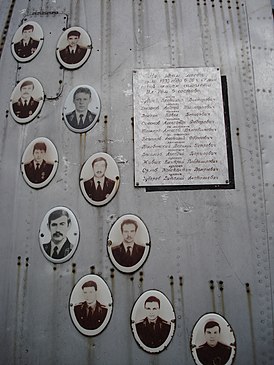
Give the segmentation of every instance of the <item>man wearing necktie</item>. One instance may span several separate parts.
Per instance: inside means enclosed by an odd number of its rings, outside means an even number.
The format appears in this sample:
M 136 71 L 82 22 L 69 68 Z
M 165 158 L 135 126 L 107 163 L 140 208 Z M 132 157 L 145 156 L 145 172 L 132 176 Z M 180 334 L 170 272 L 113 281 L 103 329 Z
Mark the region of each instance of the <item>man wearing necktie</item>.
M 20 91 L 21 95 L 19 99 L 11 105 L 15 114 L 18 118 L 27 118 L 33 114 L 36 110 L 39 104 L 39 102 L 32 97 L 34 86 L 33 82 L 30 80 L 25 80 L 20 87 Z
M 156 348 L 164 344 L 164 343 L 168 337 L 171 328 L 171 324 L 163 319 L 159 316 L 160 308 L 160 299 L 154 296 L 149 296 L 146 300 L 144 304 L 144 308 L 146 312 L 147 316 L 142 320 L 136 324 L 136 330 L 139 337 L 143 344 L 148 347 L 152 348 Z
M 32 160 L 28 163 L 24 164 L 24 167 L 25 173 L 29 181 L 36 184 L 39 184 L 45 181 L 50 175 L 53 169 L 53 164 L 45 160 L 46 153 L 47 149 L 45 142 L 40 141 L 42 142 L 37 142 L 34 144 L 33 151 L 33 160 Z
M 132 219 L 125 219 L 121 224 L 121 231 L 123 238 L 123 242 L 111 248 L 114 259 L 122 266 L 129 267 L 136 265 L 141 259 L 143 255 L 145 250 L 145 246 L 138 244 L 134 241 L 137 229 L 138 229 L 138 225 L 136 221 Z
M 32 38 L 34 27 L 32 24 L 28 24 L 23 27 L 22 32 L 22 39 L 18 42 L 14 44 L 14 49 L 16 54 L 21 58 L 25 58 L 29 57 L 37 50 L 39 43 L 39 41 Z
M 100 327 L 104 321 L 106 317 L 108 309 L 97 300 L 97 283 L 93 281 L 88 281 L 82 285 L 83 295 L 85 300 L 74 307 L 74 312 L 77 320 L 80 326 L 88 330 L 94 330 Z
M 68 44 L 65 48 L 60 51 L 60 56 L 63 61 L 64 62 L 68 64 L 76 64 L 80 62 L 84 57 L 87 51 L 87 48 L 83 47 L 78 44 L 81 34 L 79 31 L 75 30 L 71 30 L 67 35 L 67 40 Z
M 43 244 L 43 248 L 48 256 L 52 257 L 54 259 L 59 259 L 63 258 L 68 255 L 71 251 L 73 247 L 72 243 L 71 243 L 67 237 L 67 233 L 70 228 L 71 224 L 71 220 L 67 211 L 62 209 L 59 209 L 54 211 L 49 215 L 48 220 L 48 227 L 51 234 L 51 239 L 49 243 Z
M 115 185 L 115 181 L 107 177 L 105 174 L 107 167 L 107 163 L 106 159 L 102 157 L 98 157 L 92 161 L 92 168 L 94 174 L 92 178 L 84 182 L 84 187 L 87 194 L 90 199 L 94 201 L 99 202 L 106 200 L 108 196 L 112 193 Z
M 78 87 L 74 93 L 73 98 L 73 102 L 75 106 L 75 110 L 65 115 L 67 121 L 72 128 L 79 130 L 84 130 L 90 126 L 93 122 L 97 114 L 92 113 L 88 108 L 88 107 L 92 100 L 90 88 L 86 87 Z

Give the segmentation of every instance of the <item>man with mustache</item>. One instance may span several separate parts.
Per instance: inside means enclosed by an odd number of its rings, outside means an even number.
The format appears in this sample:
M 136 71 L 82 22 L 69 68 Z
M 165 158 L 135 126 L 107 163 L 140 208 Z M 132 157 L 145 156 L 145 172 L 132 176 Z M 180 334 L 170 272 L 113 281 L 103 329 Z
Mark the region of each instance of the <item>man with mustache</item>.
M 67 237 L 67 233 L 70 228 L 71 220 L 67 211 L 60 209 L 54 211 L 49 215 L 48 220 L 48 227 L 50 231 L 51 235 L 51 240 L 49 243 L 43 244 L 43 248 L 48 255 L 54 259 L 60 259 L 68 255 L 71 251 L 73 246 Z
M 97 157 L 99 158 L 94 159 L 92 163 L 92 167 L 94 174 L 92 178 L 84 182 L 84 187 L 88 196 L 91 200 L 98 201 L 102 201 L 106 199 L 111 193 L 115 185 L 115 181 L 105 176 L 105 172 L 107 168 L 107 163 L 106 159 L 102 157 Z
M 39 102 L 32 97 L 32 94 L 34 89 L 34 85 L 32 81 L 31 80 L 27 80 L 22 83 L 22 84 L 20 88 L 20 92 L 21 94 L 20 98 L 14 103 L 12 105 L 13 110 L 15 114 L 18 118 L 27 118 L 33 114 L 36 110 L 39 104 Z

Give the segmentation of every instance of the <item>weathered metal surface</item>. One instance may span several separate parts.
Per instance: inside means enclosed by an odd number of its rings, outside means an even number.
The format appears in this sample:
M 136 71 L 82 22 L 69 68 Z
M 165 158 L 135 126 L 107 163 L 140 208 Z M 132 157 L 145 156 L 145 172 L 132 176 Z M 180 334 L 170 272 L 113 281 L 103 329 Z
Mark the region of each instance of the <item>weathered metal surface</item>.
M 273 195 L 273 22 L 269 0 L 228 1 L 206 0 L 189 1 L 153 0 L 32 1 L 17 0 L 14 6 L 0 64 L 1 86 L 0 106 L 2 113 L 0 133 L 1 253 L 1 295 L 0 336 L 4 350 L 0 361 L 5 364 L 193 364 L 190 346 L 191 329 L 203 314 L 214 311 L 224 316 L 233 329 L 237 342 L 235 364 L 271 365 L 274 358 L 273 333 L 273 286 L 274 264 L 273 234 L 274 218 Z M 141 68 L 167 68 L 171 67 L 218 67 L 227 80 L 235 181 L 235 189 L 155 192 L 146 192 L 144 188 L 134 188 L 132 71 Z M 159 290 L 170 300 L 176 315 L 175 333 L 167 349 L 158 354 L 150 355 L 139 347 L 131 333 L 130 314 L 135 301 L 145 290 Z M 98 274 L 105 280 L 113 295 L 113 311 L 109 324 L 100 335 L 91 338 L 83 336 L 72 323 L 69 312 L 69 296 L 79 278 L 90 273 Z M 125 274 L 113 268 L 107 253 L 107 237 L 112 224 L 123 214 L 137 215 L 145 222 L 151 238 L 151 250 L 142 268 L 133 274 Z M 80 239 L 78 249 L 70 260 L 60 264 L 51 263 L 42 255 L 38 238 L 39 228 L 45 214 L 55 206 L 64 206 L 71 210 L 79 223 Z M 79 176 L 83 163 L 96 152 L 109 153 L 118 164 L 121 182 L 116 196 L 104 207 L 91 206 L 83 197 L 79 185 Z M 37 137 L 45 137 L 52 141 L 58 150 L 59 164 L 56 174 L 50 183 L 42 189 L 35 190 L 25 183 L 20 170 L 21 158 L 28 144 Z M 97 91 L 101 101 L 100 121 L 86 134 L 79 135 L 69 130 L 62 119 L 63 106 L 71 88 L 87 83 Z M 9 112 L 9 100 L 16 83 L 26 77 L 38 78 L 44 88 L 45 100 L 40 115 L 28 124 L 16 123 Z M 93 48 L 89 59 L 77 70 L 62 70 L 55 55 L 57 42 L 64 29 L 74 26 L 84 28 L 91 37 Z M 40 53 L 29 63 L 19 64 L 12 56 L 10 46 L 14 34 L 24 19 L 40 23 L 45 37 Z M 3 2 L 6 11 L 9 2 Z

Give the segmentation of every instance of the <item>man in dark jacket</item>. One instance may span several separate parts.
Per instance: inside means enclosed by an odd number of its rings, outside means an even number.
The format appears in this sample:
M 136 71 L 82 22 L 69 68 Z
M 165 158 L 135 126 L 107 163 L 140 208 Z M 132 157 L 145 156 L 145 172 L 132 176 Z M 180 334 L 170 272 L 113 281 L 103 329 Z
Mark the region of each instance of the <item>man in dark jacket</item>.
M 224 344 L 218 341 L 220 334 L 221 329 L 219 324 L 214 321 L 210 321 L 205 324 L 204 329 L 204 333 L 206 341 L 203 345 L 199 346 L 196 351 L 199 361 L 204 365 L 225 365 L 229 360 L 231 355 L 231 351 L 232 351 L 231 347 Z
M 12 107 L 15 114 L 18 118 L 27 118 L 33 114 L 36 110 L 39 104 L 39 102 L 32 97 L 32 94 L 34 89 L 34 85 L 32 81 L 30 80 L 25 80 L 20 87 L 21 96 L 20 97 L 17 101 L 12 104 Z
M 51 173 L 53 168 L 53 164 L 51 163 L 46 162 L 45 158 L 47 147 L 45 143 L 43 142 L 38 142 L 34 144 L 33 151 L 33 160 L 28 163 L 24 164 L 24 169 L 27 177 L 30 182 L 37 184 L 39 184 L 43 182 L 49 177 Z
M 88 330 L 95 330 L 100 327 L 103 323 L 106 317 L 108 309 L 97 300 L 97 286 L 96 282 L 92 281 L 88 281 L 82 285 L 83 294 L 85 299 L 86 300 L 74 306 L 74 312 L 77 320 L 81 327 Z
M 68 43 L 67 47 L 61 50 L 60 52 L 60 56 L 64 63 L 71 64 L 76 64 L 80 62 L 84 57 L 87 51 L 87 48 L 81 47 L 78 44 L 81 34 L 78 30 L 73 30 L 68 33 L 67 38 Z
M 154 296 L 149 296 L 146 300 L 144 304 L 144 309 L 145 307 L 147 313 L 147 317 L 143 319 L 143 320 L 136 324 L 136 330 L 139 337 L 142 343 L 146 346 L 152 348 L 156 348 L 164 344 L 168 337 L 171 328 L 171 324 L 163 319 L 159 316 L 160 306 L 160 299 Z
M 29 57 L 34 53 L 35 53 L 38 47 L 39 43 L 39 41 L 32 38 L 33 30 L 34 30 L 34 26 L 30 24 L 28 24 L 22 28 L 22 39 L 18 42 L 14 44 L 14 49 L 16 54 L 21 58 L 25 58 Z
M 136 265 L 141 259 L 143 255 L 145 250 L 145 246 L 135 243 L 134 241 L 137 229 L 138 229 L 138 225 L 136 221 L 132 219 L 125 219 L 121 224 L 121 230 L 123 237 L 123 242 L 116 246 L 112 247 L 112 252 L 113 256 L 117 262 L 119 264 L 126 267 L 130 267 Z

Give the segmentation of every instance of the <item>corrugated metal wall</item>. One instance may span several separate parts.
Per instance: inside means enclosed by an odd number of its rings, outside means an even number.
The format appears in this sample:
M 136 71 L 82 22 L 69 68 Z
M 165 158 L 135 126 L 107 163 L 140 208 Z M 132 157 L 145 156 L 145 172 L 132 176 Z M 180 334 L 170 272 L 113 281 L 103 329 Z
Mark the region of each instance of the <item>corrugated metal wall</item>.
M 9 23 L 1 60 L 1 151 L 0 189 L 1 197 L 1 313 L 0 320 L 2 352 L 0 363 L 5 364 L 139 364 L 194 364 L 189 345 L 192 328 L 200 316 L 207 312 L 215 311 L 226 318 L 234 330 L 237 342 L 236 364 L 271 365 L 274 360 L 273 329 L 273 284 L 270 277 L 274 275 L 273 139 L 274 135 L 273 112 L 273 24 L 270 0 L 196 0 L 98 0 L 6 1 L 1 2 L 1 30 Z M 142 188 L 134 188 L 132 71 L 137 68 L 192 67 L 220 66 L 222 76 L 227 76 L 235 181 L 235 190 L 211 190 L 147 192 Z M 167 349 L 158 355 L 150 355 L 139 348 L 131 333 L 130 316 L 133 304 L 142 292 L 149 289 L 159 289 L 169 298 L 176 312 L 176 328 L 174 337 Z M 71 290 L 80 277 L 91 272 L 98 274 L 109 284 L 114 303 L 111 322 L 98 337 L 85 337 L 74 327 L 69 314 L 68 303 Z M 120 216 L 128 213 L 140 216 L 147 226 L 151 237 L 151 251 L 142 269 L 130 276 L 114 270 L 107 254 L 106 241 L 111 224 Z M 46 260 L 39 247 L 38 234 L 42 219 L 48 210 L 61 204 L 74 212 L 80 227 L 80 243 L 72 259 L 62 264 L 53 264 Z M 102 207 L 91 206 L 82 196 L 79 186 L 79 172 L 84 161 L 93 154 L 100 151 L 109 153 L 118 164 L 121 179 L 119 191 L 110 203 Z M 47 137 L 55 144 L 59 155 L 59 166 L 55 176 L 47 187 L 35 191 L 24 182 L 20 171 L 21 157 L 27 145 L 36 137 Z M 72 87 L 87 83 L 98 91 L 102 106 L 99 123 L 85 135 L 75 134 L 66 127 L 62 119 L 62 110 L 66 98 Z M 27 76 L 36 77 L 43 86 L 46 97 L 41 113 L 34 121 L 24 125 L 15 122 L 9 112 L 10 95 L 17 82 Z M 71 71 L 61 69 L 55 55 L 55 48 L 63 27 L 80 26 L 90 34 L 93 44 L 91 56 L 81 68 Z M 40 23 L 44 33 L 44 44 L 39 54 L 30 63 L 19 63 L 11 56 L 10 45 L 14 34 L 24 19 Z M 11 20 L 6 19 L 12 8 Z

